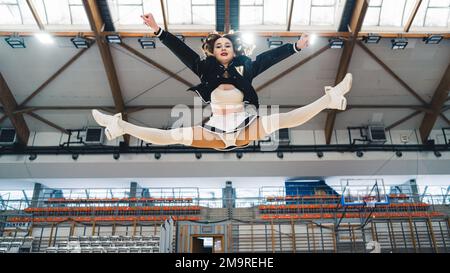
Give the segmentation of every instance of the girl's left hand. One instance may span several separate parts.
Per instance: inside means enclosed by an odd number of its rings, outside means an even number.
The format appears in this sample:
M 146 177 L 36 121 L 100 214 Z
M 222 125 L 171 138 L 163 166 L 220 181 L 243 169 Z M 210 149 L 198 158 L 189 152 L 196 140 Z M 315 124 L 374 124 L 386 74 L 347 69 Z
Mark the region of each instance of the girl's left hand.
M 300 38 L 296 43 L 296 47 L 299 49 L 303 49 L 309 46 L 310 35 L 308 34 L 302 34 Z

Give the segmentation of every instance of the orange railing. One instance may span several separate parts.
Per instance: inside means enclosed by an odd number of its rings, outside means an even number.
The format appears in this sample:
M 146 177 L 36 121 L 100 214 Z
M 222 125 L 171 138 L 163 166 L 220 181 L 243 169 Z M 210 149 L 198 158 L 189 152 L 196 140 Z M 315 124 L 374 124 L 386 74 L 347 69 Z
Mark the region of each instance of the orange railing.
M 44 201 L 47 203 L 106 203 L 129 202 L 164 202 L 168 203 L 185 202 L 191 203 L 193 199 L 188 197 L 186 198 L 176 198 L 168 197 L 164 198 L 146 197 L 142 198 L 81 198 L 77 199 L 55 198 L 50 198 Z
M 303 214 L 298 214 L 294 215 L 288 214 L 283 215 L 279 214 L 275 215 L 262 215 L 261 219 L 265 220 L 282 219 L 325 219 L 340 218 L 344 215 L 342 213 L 338 213 L 334 214 L 330 213 L 307 213 Z M 387 212 L 389 213 L 381 212 L 375 212 L 370 215 L 371 218 L 407 218 L 411 217 L 418 218 L 439 217 L 446 216 L 442 213 L 436 212 Z M 369 213 L 345 213 L 344 218 L 355 218 L 368 217 Z
M 297 209 L 338 209 L 343 207 L 339 204 L 302 204 L 300 205 L 295 204 L 291 205 L 260 205 L 258 208 L 263 211 L 266 210 L 279 210 L 292 209 L 290 210 Z M 431 205 L 424 203 L 393 203 L 388 205 L 377 205 L 376 208 L 384 209 L 393 208 L 427 208 Z M 349 206 L 349 208 L 353 208 L 358 209 L 367 208 L 367 206 Z
M 138 206 L 140 207 L 116 206 L 106 206 L 104 207 L 55 207 L 33 208 L 26 208 L 24 211 L 28 213 L 34 213 L 57 212 L 93 212 L 100 211 L 104 212 L 123 211 L 168 211 L 166 212 L 175 211 L 198 211 L 201 209 L 200 206 L 148 206 L 144 207 Z
M 294 200 L 313 199 L 340 199 L 340 196 L 334 195 L 313 195 L 305 196 L 301 195 L 298 195 L 294 196 L 270 196 L 266 197 L 266 199 L 268 202 L 277 201 Z
M 78 222 L 104 222 L 123 221 L 127 222 L 132 221 L 163 221 L 172 218 L 173 220 L 184 221 L 190 220 L 193 221 L 200 220 L 200 217 L 192 216 L 132 216 L 108 216 L 104 217 L 42 217 L 38 218 L 24 217 L 12 217 L 8 219 L 8 222 L 33 222 L 37 223 L 38 222 L 42 223 L 51 222 L 77 221 Z

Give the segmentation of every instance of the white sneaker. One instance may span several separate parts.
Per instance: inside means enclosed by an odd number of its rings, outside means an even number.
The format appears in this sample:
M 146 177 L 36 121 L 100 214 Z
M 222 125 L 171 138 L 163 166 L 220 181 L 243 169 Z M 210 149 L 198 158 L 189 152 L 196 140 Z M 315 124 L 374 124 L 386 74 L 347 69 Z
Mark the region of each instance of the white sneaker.
M 100 125 L 104 127 L 106 127 L 105 130 L 105 134 L 108 140 L 110 141 L 124 134 L 125 133 L 123 129 L 119 125 L 119 119 L 123 119 L 121 113 L 118 113 L 114 115 L 110 115 L 104 114 L 99 111 L 94 109 L 93 111 L 92 109 L 92 114 L 96 122 Z
M 337 85 L 334 87 L 326 86 L 325 89 L 326 94 L 328 94 L 331 100 L 330 104 L 328 108 L 332 109 L 345 110 L 347 105 L 347 101 L 344 95 L 350 91 L 352 84 L 352 75 L 353 74 L 347 73 L 343 80 Z

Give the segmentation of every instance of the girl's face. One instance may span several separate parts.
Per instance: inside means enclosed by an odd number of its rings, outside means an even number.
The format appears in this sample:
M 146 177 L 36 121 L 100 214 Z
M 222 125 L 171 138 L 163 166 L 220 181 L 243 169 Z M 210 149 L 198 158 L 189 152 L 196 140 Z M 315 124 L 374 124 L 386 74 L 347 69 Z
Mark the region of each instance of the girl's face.
M 221 64 L 227 64 L 231 62 L 231 61 L 235 56 L 235 55 L 232 43 L 229 39 L 225 38 L 221 37 L 223 38 L 220 38 L 215 41 L 213 54 L 216 58 Z

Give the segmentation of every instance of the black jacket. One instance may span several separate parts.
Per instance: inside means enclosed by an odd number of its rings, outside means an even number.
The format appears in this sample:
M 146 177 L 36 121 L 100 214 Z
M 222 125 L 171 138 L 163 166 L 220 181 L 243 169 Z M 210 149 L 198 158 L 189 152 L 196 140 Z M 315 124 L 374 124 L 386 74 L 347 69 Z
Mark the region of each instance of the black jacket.
M 288 43 L 281 46 L 265 52 L 257 56 L 255 62 L 246 56 L 239 56 L 234 58 L 227 68 L 220 64 L 214 56 L 209 56 L 202 60 L 200 56 L 179 39 L 169 32 L 160 29 L 156 34 L 164 45 L 165 45 L 190 69 L 200 78 L 201 82 L 199 85 L 189 88 L 188 91 L 195 91 L 202 98 L 205 103 L 210 103 L 212 91 L 220 85 L 225 83 L 232 84 L 244 93 L 244 102 L 253 105 L 257 108 L 259 107 L 258 97 L 252 85 L 252 80 L 257 76 L 273 65 L 296 53 L 295 45 Z M 225 71 L 228 71 L 228 79 L 223 76 Z

